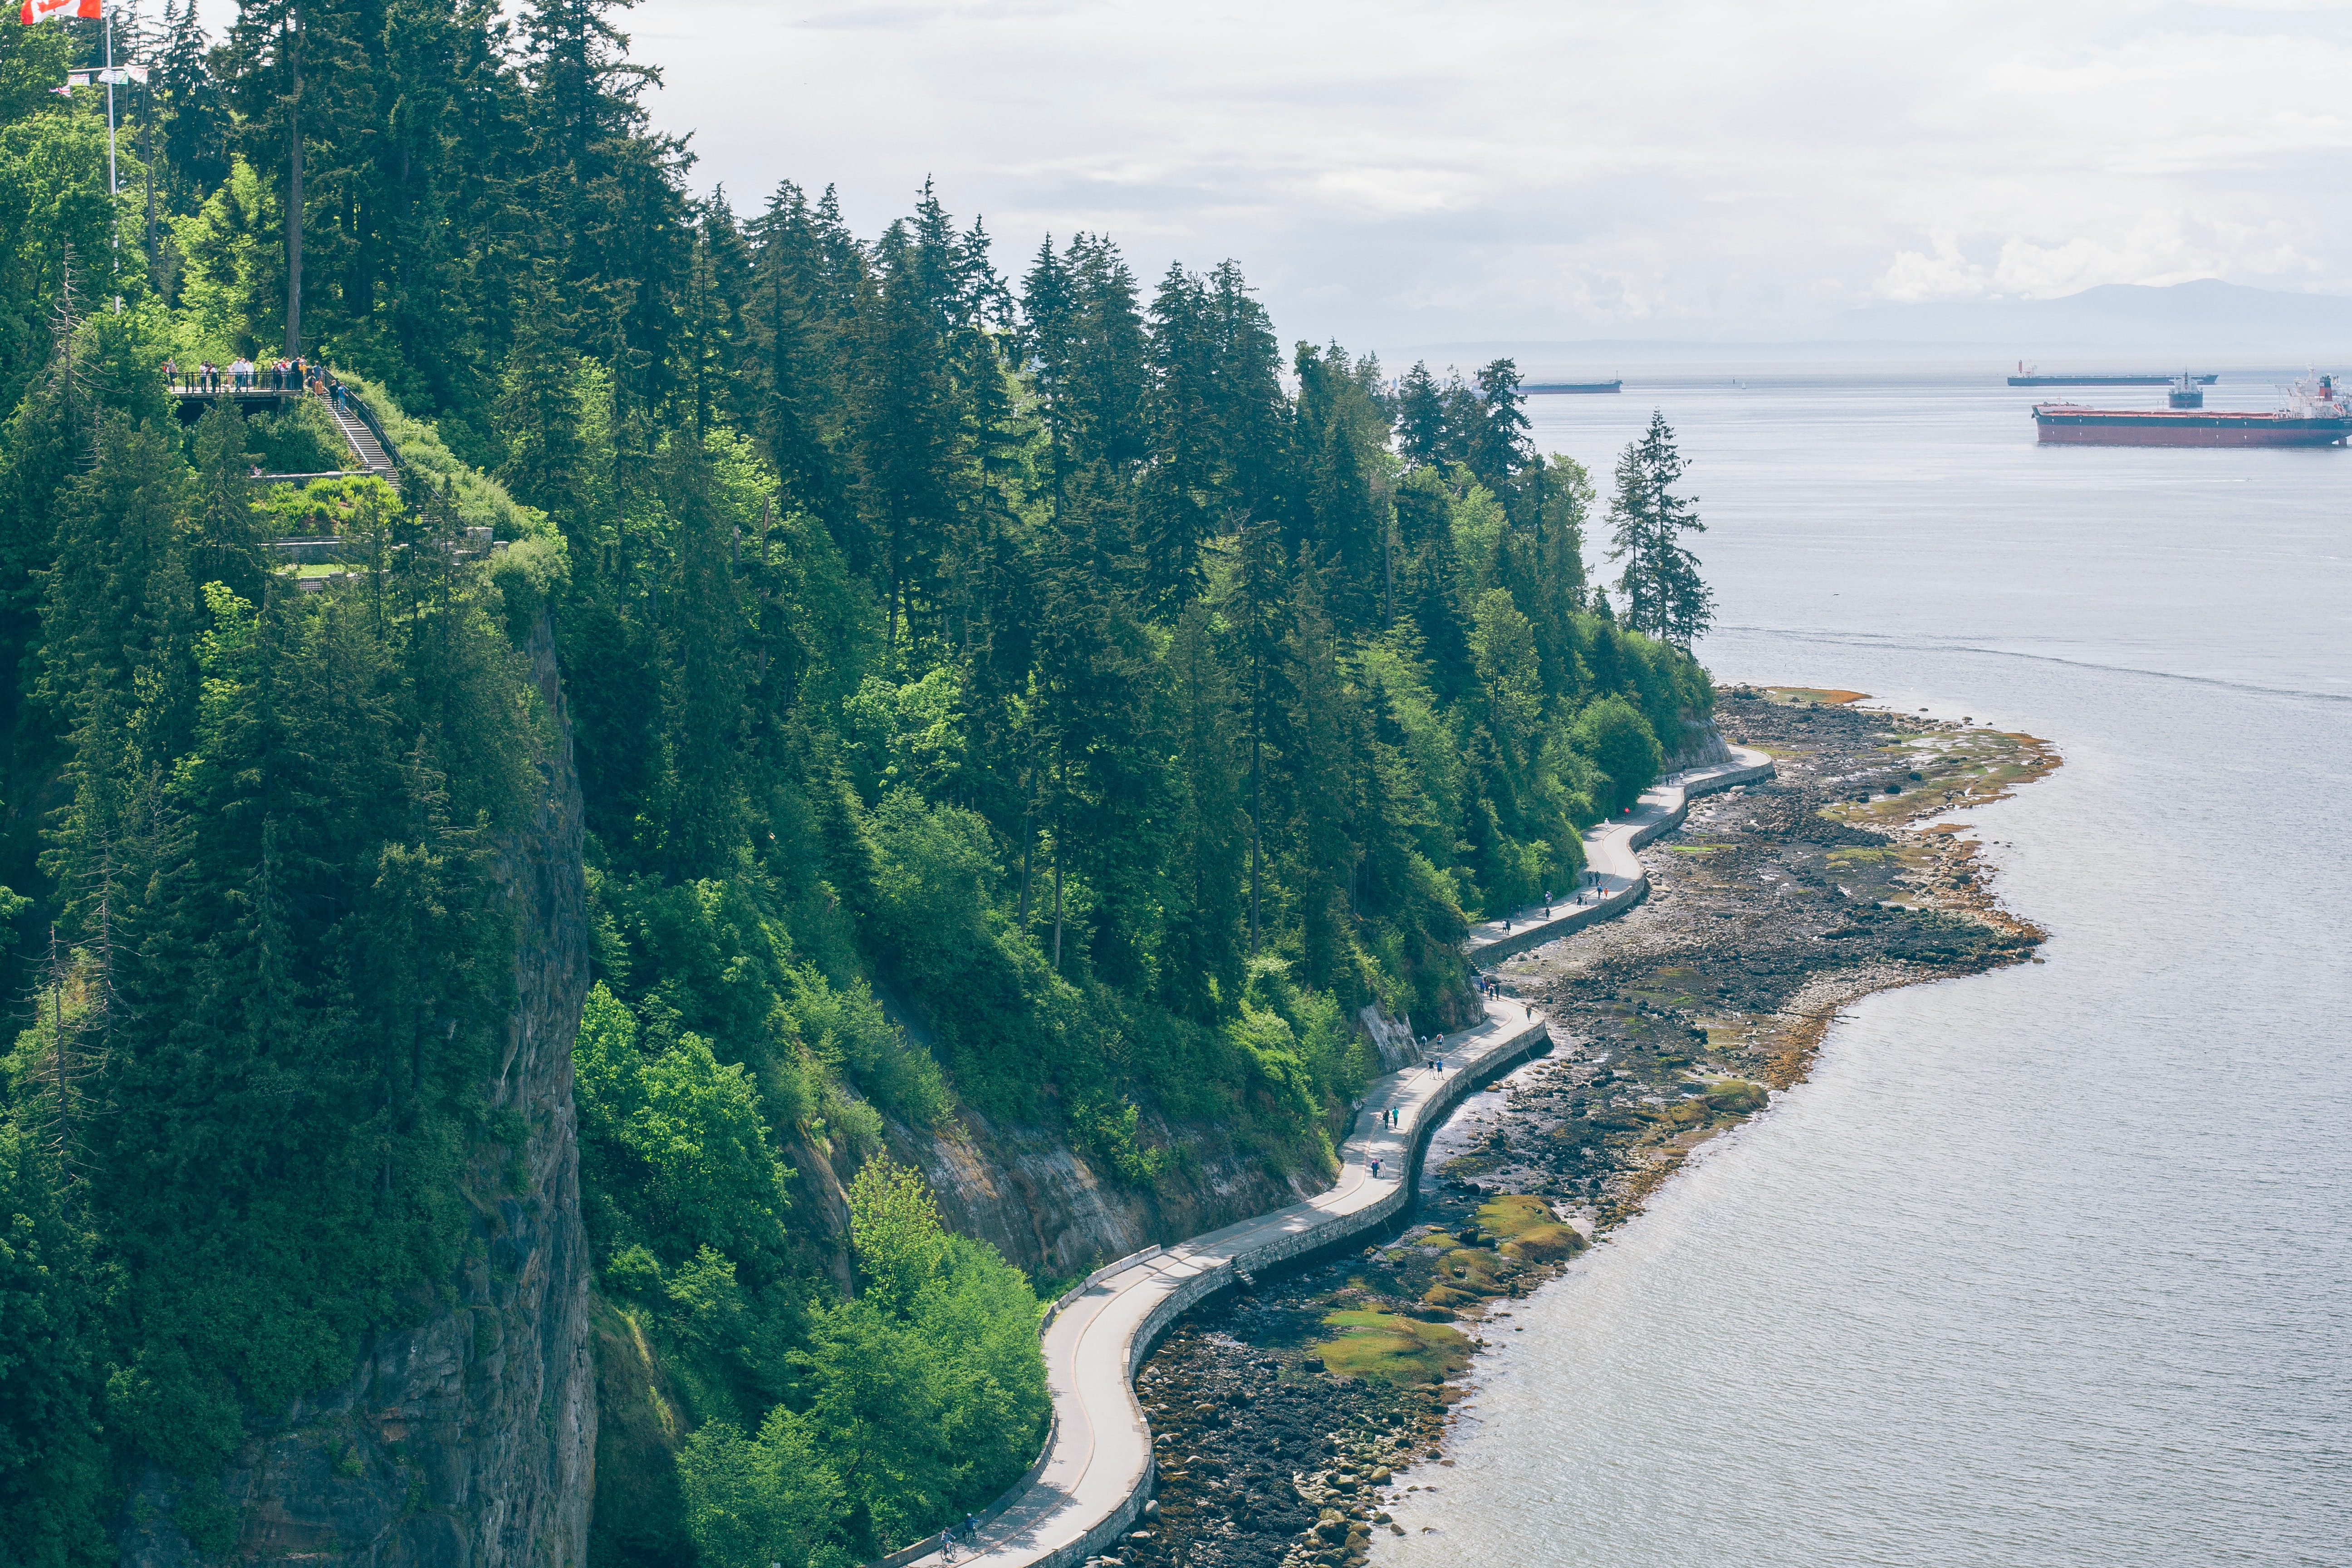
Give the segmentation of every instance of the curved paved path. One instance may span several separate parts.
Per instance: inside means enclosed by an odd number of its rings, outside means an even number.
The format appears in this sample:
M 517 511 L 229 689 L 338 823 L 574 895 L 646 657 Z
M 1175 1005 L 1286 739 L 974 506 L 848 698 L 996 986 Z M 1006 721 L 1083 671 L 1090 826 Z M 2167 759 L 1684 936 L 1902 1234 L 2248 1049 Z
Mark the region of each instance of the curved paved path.
M 1646 897 L 1649 883 L 1638 858 L 1638 849 L 1682 823 L 1690 799 L 1771 776 L 1775 767 L 1764 752 L 1733 745 L 1731 762 L 1686 770 L 1670 776 L 1643 793 L 1631 811 L 1587 831 L 1582 838 L 1589 868 L 1567 897 L 1549 905 L 1534 904 L 1473 927 L 1465 945 L 1473 958 L 1492 962 L 1541 944 L 1628 909 Z
M 960 1550 L 953 1562 L 995 1568 L 1067 1568 L 1110 1548 L 1139 1517 L 1154 1476 L 1151 1435 L 1134 1393 L 1133 1379 L 1161 1331 L 1191 1307 L 1236 1280 L 1370 1229 L 1408 1206 L 1426 1136 L 1469 1090 L 1549 1043 L 1541 1016 L 1514 999 L 1488 1002 L 1478 1025 L 1444 1037 L 1431 1050 L 1445 1068 L 1406 1068 L 1373 1081 L 1340 1152 L 1343 1166 L 1333 1187 L 1312 1199 L 1164 1248 L 1154 1247 L 1102 1268 L 1053 1305 L 1041 1331 L 1055 1420 L 1037 1466 L 982 1521 L 979 1551 Z M 1466 945 L 1471 956 L 1499 958 L 1632 907 L 1648 889 L 1635 850 L 1681 822 L 1689 797 L 1770 774 L 1766 755 L 1734 747 L 1735 762 L 1677 774 L 1644 794 L 1633 812 L 1587 832 L 1584 845 L 1597 889 L 1580 903 L 1558 903 L 1548 919 L 1541 907 L 1473 929 Z M 947 1560 L 919 1545 L 882 1560 L 885 1564 L 938 1563 Z M 1388 1129 L 1384 1113 L 1394 1109 L 1401 1125 Z

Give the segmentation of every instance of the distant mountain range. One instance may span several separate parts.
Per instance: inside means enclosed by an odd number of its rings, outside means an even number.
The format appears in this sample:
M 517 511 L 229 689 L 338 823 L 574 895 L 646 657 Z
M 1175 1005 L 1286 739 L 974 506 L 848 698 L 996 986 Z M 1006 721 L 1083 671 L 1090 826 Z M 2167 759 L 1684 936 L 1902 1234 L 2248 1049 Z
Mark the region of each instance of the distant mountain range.
M 1468 367 L 1509 353 L 1529 373 L 1615 374 L 1609 366 L 1650 362 L 1991 357 L 2040 363 L 2042 369 L 2163 369 L 2193 358 L 2202 363 L 2352 363 L 2352 298 L 2265 289 L 2203 279 L 2171 286 L 2105 285 L 2052 300 L 2001 300 L 1889 305 L 1846 311 L 1769 331 L 1738 332 L 1692 325 L 1650 337 L 1429 343 L 1384 353 L 1383 358 Z M 2099 359 L 2095 368 L 2077 362 L 2084 355 Z

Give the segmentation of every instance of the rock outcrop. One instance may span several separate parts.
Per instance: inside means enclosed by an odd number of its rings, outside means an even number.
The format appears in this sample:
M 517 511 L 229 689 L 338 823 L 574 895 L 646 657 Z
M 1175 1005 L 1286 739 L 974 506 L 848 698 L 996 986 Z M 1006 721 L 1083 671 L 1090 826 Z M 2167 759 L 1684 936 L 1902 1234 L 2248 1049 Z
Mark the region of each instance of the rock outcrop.
M 1712 719 L 1686 719 L 1683 720 L 1683 731 L 1678 740 L 1679 743 L 1669 748 L 1664 765 L 1669 773 L 1699 767 L 1717 765 L 1729 762 L 1731 755 L 1727 743 Z
M 365 1349 L 350 1378 L 251 1426 L 252 1436 L 220 1479 L 220 1494 L 237 1517 L 235 1557 L 300 1560 L 312 1568 L 582 1568 L 585 1562 L 597 1415 L 590 1347 L 589 1266 L 582 1221 L 571 1052 L 589 981 L 581 798 L 551 636 L 543 620 L 528 646 L 535 678 L 552 718 L 555 741 L 541 811 L 508 845 L 499 870 L 518 902 L 517 1005 L 488 1095 L 492 1111 L 517 1111 L 529 1130 L 520 1175 L 484 1172 L 473 1197 L 478 1246 L 451 1285 L 457 1304 L 408 1331 L 382 1336 Z M 191 1546 L 174 1519 L 177 1486 L 167 1474 L 152 1470 L 139 1482 L 117 1537 L 126 1568 L 180 1568 L 208 1560 Z
M 1190 1123 L 1178 1130 L 1147 1110 L 1149 1142 L 1165 1146 L 1181 1142 L 1191 1157 L 1147 1190 L 1126 1184 L 1078 1151 L 1060 1130 L 999 1126 L 966 1109 L 954 1133 L 912 1137 L 893 1126 L 893 1153 L 921 1167 L 950 1229 L 991 1242 L 1012 1262 L 1046 1280 L 1069 1278 L 1156 1242 L 1166 1244 L 1300 1200 L 1328 1185 L 1328 1173 L 1308 1169 L 1281 1176 L 1262 1157 L 1235 1146 L 1216 1128 Z

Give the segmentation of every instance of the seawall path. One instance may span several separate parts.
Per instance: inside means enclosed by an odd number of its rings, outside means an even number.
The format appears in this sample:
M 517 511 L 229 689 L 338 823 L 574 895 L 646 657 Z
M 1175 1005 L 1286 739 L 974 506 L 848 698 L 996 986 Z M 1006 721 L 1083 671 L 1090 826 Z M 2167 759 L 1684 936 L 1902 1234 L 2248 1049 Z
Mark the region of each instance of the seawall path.
M 1052 1305 L 1041 1331 L 1054 1420 L 1037 1465 L 982 1520 L 977 1550 L 960 1545 L 953 1562 L 995 1568 L 1069 1568 L 1113 1548 L 1141 1515 L 1153 1479 L 1152 1436 L 1134 1394 L 1134 1377 L 1158 1338 L 1185 1311 L 1220 1290 L 1381 1226 L 1410 1206 L 1426 1139 L 1465 1094 L 1549 1045 L 1542 1015 L 1513 999 L 1487 1002 L 1480 1022 L 1430 1044 L 1444 1070 L 1412 1065 L 1372 1081 L 1340 1151 L 1341 1169 L 1333 1187 L 1313 1198 L 1170 1247 L 1152 1247 L 1101 1268 Z M 1497 960 L 1633 908 L 1649 890 L 1636 851 L 1682 822 L 1689 798 L 1770 776 L 1773 763 L 1764 753 L 1734 747 L 1732 763 L 1677 773 L 1644 793 L 1633 809 L 1584 835 L 1591 885 L 1580 897 L 1473 927 L 1465 947 L 1474 960 Z M 943 1563 L 933 1538 L 881 1560 L 880 1568 Z
M 1539 945 L 1628 910 L 1646 897 L 1650 887 L 1638 858 L 1638 849 L 1683 823 L 1690 799 L 1769 777 L 1774 770 L 1769 754 L 1733 745 L 1731 762 L 1675 773 L 1643 794 L 1631 810 L 1587 831 L 1583 837 L 1588 869 L 1566 899 L 1528 906 L 1472 927 L 1465 945 L 1473 959 L 1490 963 Z

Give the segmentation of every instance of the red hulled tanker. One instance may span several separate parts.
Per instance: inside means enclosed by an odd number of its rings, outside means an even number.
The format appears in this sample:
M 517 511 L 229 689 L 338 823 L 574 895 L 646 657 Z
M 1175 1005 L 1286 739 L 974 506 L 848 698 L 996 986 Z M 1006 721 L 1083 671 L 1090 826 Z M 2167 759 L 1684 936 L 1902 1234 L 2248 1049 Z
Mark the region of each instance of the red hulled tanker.
M 2180 447 L 2315 447 L 2344 444 L 2352 433 L 2352 409 L 2333 385 L 2332 376 L 2320 376 L 2296 384 L 2289 392 L 2285 411 L 2237 413 L 2189 409 L 2110 410 L 2062 403 L 2037 404 L 2033 411 L 2041 443 Z

